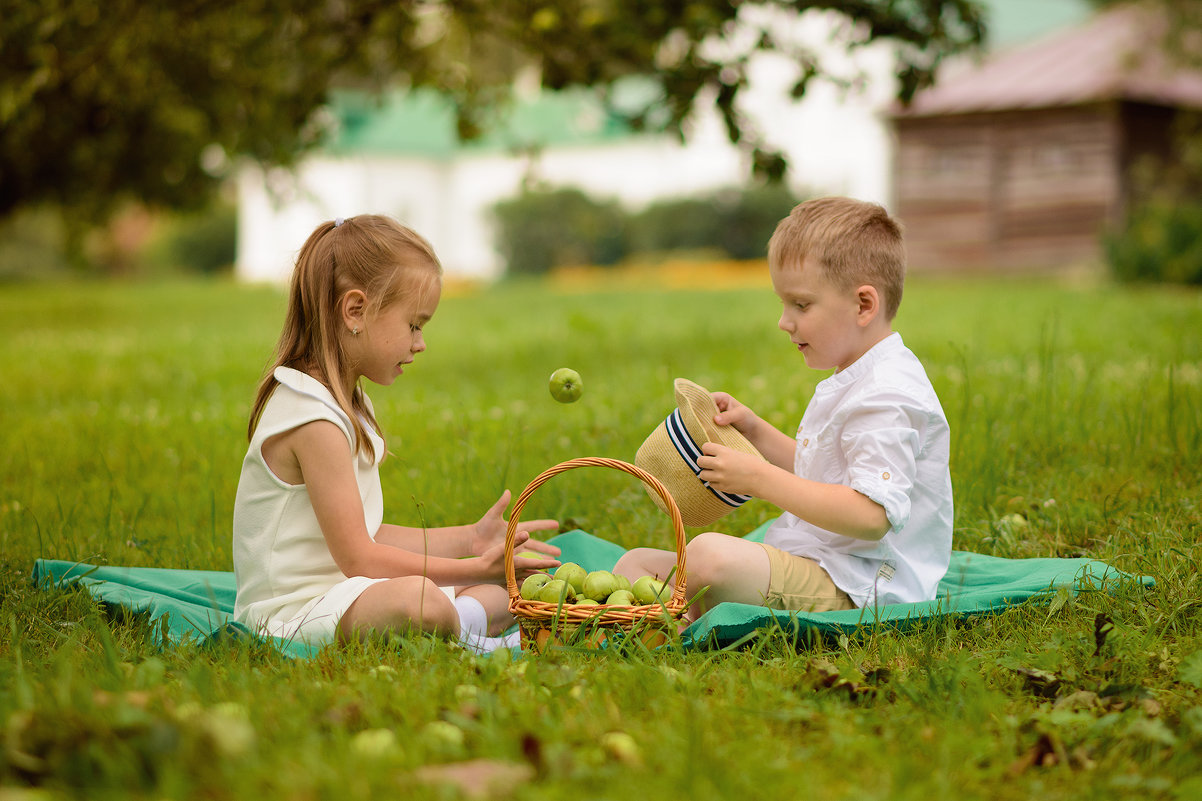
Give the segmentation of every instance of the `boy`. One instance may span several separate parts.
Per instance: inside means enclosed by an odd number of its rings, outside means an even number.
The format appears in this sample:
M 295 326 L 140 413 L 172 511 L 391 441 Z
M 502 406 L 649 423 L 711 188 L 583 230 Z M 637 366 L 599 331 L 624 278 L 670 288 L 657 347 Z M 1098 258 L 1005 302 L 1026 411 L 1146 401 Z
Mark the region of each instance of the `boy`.
M 715 392 L 716 425 L 731 425 L 757 447 L 767 461 L 713 442 L 703 444 L 698 478 L 720 491 L 763 498 L 784 510 L 760 543 L 714 532 L 699 534 L 686 547 L 689 594 L 710 588 L 688 611 L 693 619 L 720 602 L 732 601 L 785 610 L 823 611 L 933 599 L 950 560 L 953 514 L 949 461 L 950 435 L 947 420 L 922 365 L 891 328 L 903 291 L 905 259 L 900 225 L 880 206 L 847 198 L 829 197 L 803 202 L 778 224 L 767 249 L 771 280 L 784 308 L 778 324 L 812 369 L 836 371 L 817 385 L 794 438 L 777 430 L 729 394 Z M 631 578 L 650 573 L 666 576 L 676 561 L 673 552 L 639 547 L 622 556 L 614 570 Z

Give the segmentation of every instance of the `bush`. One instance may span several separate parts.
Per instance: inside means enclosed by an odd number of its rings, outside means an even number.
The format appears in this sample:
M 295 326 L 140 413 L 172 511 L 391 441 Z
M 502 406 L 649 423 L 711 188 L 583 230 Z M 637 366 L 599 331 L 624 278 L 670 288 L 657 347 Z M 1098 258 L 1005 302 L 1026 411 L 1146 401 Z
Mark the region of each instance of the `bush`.
M 1132 209 L 1123 227 L 1106 238 L 1105 247 L 1107 259 L 1114 274 L 1121 280 L 1131 282 L 1165 282 L 1196 285 L 1202 285 L 1202 202 L 1195 200 L 1172 201 L 1167 199 L 1147 200 Z
M 493 209 L 498 225 L 497 245 L 510 274 L 542 274 L 556 266 L 576 264 L 612 265 L 626 256 L 626 217 L 618 203 L 593 199 L 578 189 L 556 189 L 552 190 L 527 190 L 515 198 L 498 203 Z
M 525 191 L 515 198 L 501 202 L 493 209 L 498 225 L 498 246 L 510 274 L 539 274 L 558 266 L 574 264 L 611 265 L 631 254 L 663 253 L 672 251 L 715 252 L 736 259 L 763 258 L 768 240 L 779 222 L 799 200 L 785 187 L 778 184 L 715 192 L 702 197 L 669 199 L 652 204 L 637 214 L 628 214 L 615 202 L 595 200 L 578 189 Z
M 168 273 L 179 271 L 211 275 L 228 270 L 236 260 L 237 214 L 233 204 L 219 203 L 204 210 L 171 218 L 165 223 L 163 232 L 150 250 L 147 260 L 154 271 Z

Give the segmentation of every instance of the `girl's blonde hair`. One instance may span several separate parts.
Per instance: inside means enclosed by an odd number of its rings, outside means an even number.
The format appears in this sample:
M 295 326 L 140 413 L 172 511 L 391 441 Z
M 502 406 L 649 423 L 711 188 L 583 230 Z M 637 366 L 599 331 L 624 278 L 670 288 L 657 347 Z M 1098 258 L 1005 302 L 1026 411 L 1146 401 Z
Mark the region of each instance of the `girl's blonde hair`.
M 893 320 L 898 310 L 902 297 L 906 267 L 906 257 L 901 224 L 880 205 L 844 197 L 824 197 L 799 203 L 778 225 L 768 245 L 768 263 L 778 269 L 799 269 L 807 256 L 817 262 L 826 278 L 842 290 L 850 290 L 859 285 L 870 284 L 880 293 L 886 320 Z
M 371 452 L 364 421 L 381 435 L 381 429 L 367 405 L 362 388 L 357 385 L 348 398 L 346 390 L 351 372 L 339 336 L 340 321 L 339 306 L 346 293 L 357 288 L 367 296 L 370 313 L 418 294 L 441 282 L 442 267 L 431 245 L 420 235 L 389 217 L 378 215 L 362 215 L 342 220 L 321 223 L 301 248 L 291 279 L 286 317 L 273 362 L 259 384 L 248 426 L 248 438 L 252 438 L 265 406 L 278 383 L 274 376 L 275 367 L 286 366 L 309 374 L 323 383 L 352 422 L 357 452 Z

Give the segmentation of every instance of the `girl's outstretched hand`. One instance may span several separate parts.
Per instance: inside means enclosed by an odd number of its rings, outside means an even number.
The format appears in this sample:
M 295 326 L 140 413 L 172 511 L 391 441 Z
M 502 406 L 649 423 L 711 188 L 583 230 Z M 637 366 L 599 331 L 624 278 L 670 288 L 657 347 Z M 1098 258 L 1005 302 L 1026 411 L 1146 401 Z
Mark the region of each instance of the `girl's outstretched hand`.
M 518 558 L 514 558 L 515 578 L 519 584 L 532 573 L 550 571 L 559 566 L 560 562 L 551 556 L 544 556 L 537 558 Z M 486 566 L 486 572 L 497 577 L 497 583 L 504 584 L 506 580 L 504 565 L 505 542 L 503 538 L 487 550 L 480 557 Z M 529 539 L 529 532 L 519 530 L 515 534 L 515 542 L 514 547 L 516 552 L 536 541 Z M 559 549 L 552 546 L 547 546 L 558 553 Z
M 471 546 L 472 553 L 483 556 L 490 548 L 500 545 L 502 554 L 508 523 L 502 516 L 510 501 L 511 495 L 510 490 L 505 490 L 499 499 L 474 526 L 474 530 Z M 528 537 L 531 531 L 551 530 L 559 530 L 559 521 L 548 519 L 520 521 L 515 539 L 515 553 L 519 550 L 533 551 L 553 557 L 558 556 L 561 549 L 549 544 Z M 528 560 L 536 567 L 542 561 Z

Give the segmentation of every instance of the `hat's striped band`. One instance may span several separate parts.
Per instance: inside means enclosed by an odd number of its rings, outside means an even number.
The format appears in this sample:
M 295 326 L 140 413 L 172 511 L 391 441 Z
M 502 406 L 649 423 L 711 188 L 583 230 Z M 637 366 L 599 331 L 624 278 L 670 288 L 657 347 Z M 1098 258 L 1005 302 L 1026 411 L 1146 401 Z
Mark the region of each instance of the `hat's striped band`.
M 697 462 L 697 458 L 703 455 L 701 449 L 689 434 L 681 416 L 680 410 L 677 409 L 665 419 L 665 424 L 669 437 L 682 459 L 692 470 L 695 475 L 700 475 L 701 468 Z M 716 497 L 724 503 L 732 507 L 738 507 L 750 500 L 751 496 L 720 492 L 703 481 L 703 485 Z

